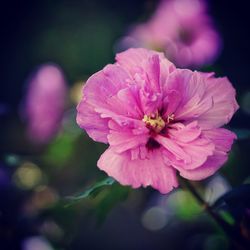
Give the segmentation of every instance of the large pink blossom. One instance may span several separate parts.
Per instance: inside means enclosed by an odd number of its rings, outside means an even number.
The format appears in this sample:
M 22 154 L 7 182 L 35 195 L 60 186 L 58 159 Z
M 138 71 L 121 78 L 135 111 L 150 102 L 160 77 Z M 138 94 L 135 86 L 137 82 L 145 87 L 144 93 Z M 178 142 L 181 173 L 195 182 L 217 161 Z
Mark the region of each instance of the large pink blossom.
M 220 38 L 214 27 L 211 17 L 208 15 L 206 5 L 204 0 L 162 0 L 152 17 L 145 23 L 140 24 L 134 27 L 129 35 L 134 39 L 135 44 L 150 48 L 159 48 L 165 51 L 168 57 L 172 60 L 179 66 L 183 67 L 190 66 L 202 66 L 215 60 L 219 52 L 221 43 Z
M 192 180 L 201 180 L 211 175 L 221 167 L 227 159 L 229 150 L 236 136 L 230 131 L 220 127 L 229 122 L 238 107 L 235 97 L 235 91 L 227 78 L 215 78 L 212 73 L 204 73 L 177 68 L 160 53 L 144 49 L 130 49 L 122 53 L 117 54 L 115 64 L 110 64 L 89 78 L 83 89 L 83 97 L 77 108 L 77 122 L 81 128 L 85 129 L 93 140 L 109 144 L 109 148 L 102 154 L 98 162 L 98 167 L 124 185 L 130 185 L 135 188 L 142 186 L 151 186 L 163 193 L 167 193 L 178 185 L 176 177 L 176 170 L 185 178 Z
M 59 127 L 62 116 L 64 110 L 66 95 L 67 90 L 65 80 L 62 71 L 57 65 L 47 64 L 40 67 L 32 76 L 29 82 L 28 90 L 26 98 L 25 107 L 25 114 L 27 122 L 28 134 L 31 140 L 35 142 L 41 143 L 45 143 L 54 136 L 57 131 Z

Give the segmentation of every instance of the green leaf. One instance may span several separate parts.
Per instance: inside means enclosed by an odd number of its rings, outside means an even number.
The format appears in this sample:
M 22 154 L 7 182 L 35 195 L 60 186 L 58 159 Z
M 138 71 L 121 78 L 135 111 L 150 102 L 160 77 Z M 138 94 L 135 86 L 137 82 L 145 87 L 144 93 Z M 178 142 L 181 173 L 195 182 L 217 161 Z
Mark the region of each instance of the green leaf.
M 115 181 L 113 178 L 109 177 L 107 177 L 107 178 L 101 181 L 100 181 L 89 187 L 84 191 L 74 196 L 70 196 L 65 198 L 67 199 L 73 202 L 73 203 L 81 200 L 82 199 L 87 198 L 91 196 L 95 196 L 96 194 L 100 192 L 100 189 L 106 186 L 114 185 Z M 69 204 L 65 206 L 69 206 L 73 204 L 71 203 L 69 203 Z
M 228 224 L 233 225 L 234 225 L 235 221 L 232 215 L 228 212 L 224 210 L 221 210 L 219 213 L 221 216 Z
M 54 140 L 48 147 L 45 153 L 44 158 L 45 162 L 46 162 L 57 167 L 61 167 L 64 166 L 67 161 L 69 161 L 70 157 L 72 156 L 74 152 L 75 146 L 76 137 L 74 137 L 68 134 L 64 133 L 59 135 L 54 139 Z
M 189 191 L 183 190 L 177 190 L 171 194 L 168 200 L 168 204 L 177 217 L 178 217 L 183 220 L 191 220 L 200 214 L 203 210 L 202 208 L 194 197 Z
M 233 132 L 235 132 L 238 138 L 239 139 L 241 140 L 250 139 L 250 130 L 246 129 L 232 129 Z
M 127 199 L 130 189 L 128 186 L 123 186 L 117 183 L 113 178 L 109 177 L 101 181 L 100 181 L 89 187 L 83 192 L 71 197 L 66 197 L 67 201 L 64 203 L 64 207 L 69 207 L 76 203 L 80 202 L 82 199 L 89 198 L 94 198 L 90 200 L 92 205 L 90 210 L 96 215 L 97 219 L 97 226 L 101 224 L 105 219 L 110 211 L 119 203 Z

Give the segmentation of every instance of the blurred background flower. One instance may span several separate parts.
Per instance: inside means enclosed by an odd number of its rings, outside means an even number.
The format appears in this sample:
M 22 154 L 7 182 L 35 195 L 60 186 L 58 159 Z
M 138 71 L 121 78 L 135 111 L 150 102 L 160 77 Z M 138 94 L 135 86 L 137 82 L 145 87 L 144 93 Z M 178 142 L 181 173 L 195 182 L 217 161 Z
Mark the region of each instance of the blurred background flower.
M 208 14 L 206 0 L 161 0 L 156 10 L 150 18 L 145 23 L 137 24 L 123 41 L 123 47 L 127 42 L 127 46 L 143 47 L 165 51 L 167 57 L 179 67 L 189 67 L 187 66 L 200 67 L 212 63 L 218 56 L 221 45 L 221 39 L 214 26 L 214 23 L 211 16 Z
M 57 66 L 50 64 L 41 66 L 30 78 L 25 103 L 25 111 L 24 111 L 27 121 L 28 136 L 33 142 L 44 143 L 46 142 L 54 136 L 59 128 L 66 102 L 66 85 L 65 81 L 64 76 L 61 69 Z

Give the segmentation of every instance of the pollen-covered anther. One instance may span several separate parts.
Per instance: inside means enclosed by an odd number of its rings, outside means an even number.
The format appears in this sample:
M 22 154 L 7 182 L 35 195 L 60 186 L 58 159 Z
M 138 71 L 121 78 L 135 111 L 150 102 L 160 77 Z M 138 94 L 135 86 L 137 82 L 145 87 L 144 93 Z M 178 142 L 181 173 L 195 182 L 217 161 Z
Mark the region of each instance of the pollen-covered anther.
M 161 132 L 161 130 L 165 127 L 166 123 L 165 122 L 159 114 L 155 114 L 157 115 L 150 115 L 152 116 L 144 115 L 144 117 L 142 121 L 146 124 L 147 127 L 151 129 L 157 133 Z

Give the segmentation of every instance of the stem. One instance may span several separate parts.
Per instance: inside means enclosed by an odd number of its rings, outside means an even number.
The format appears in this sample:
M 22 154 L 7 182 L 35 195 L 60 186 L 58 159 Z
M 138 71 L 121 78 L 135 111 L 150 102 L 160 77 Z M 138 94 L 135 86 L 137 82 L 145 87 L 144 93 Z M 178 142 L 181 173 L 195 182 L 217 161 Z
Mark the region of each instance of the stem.
M 203 199 L 190 182 L 185 180 L 184 183 L 185 187 L 188 189 L 201 205 L 210 216 L 219 224 L 221 228 L 225 231 L 224 228 L 226 226 L 230 226 L 230 227 L 232 226 L 225 221 L 217 214 L 213 211 L 207 202 Z
M 236 230 L 236 228 L 231 225 L 224 220 L 220 215 L 213 211 L 211 207 L 209 205 L 201 196 L 190 182 L 186 180 L 182 179 L 181 178 L 181 183 L 183 183 L 186 188 L 187 189 L 188 189 L 201 205 L 205 210 L 214 220 L 218 225 L 231 240 L 233 241 L 234 245 L 238 247 L 238 249 L 247 249 L 242 241 L 241 236 Z

